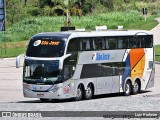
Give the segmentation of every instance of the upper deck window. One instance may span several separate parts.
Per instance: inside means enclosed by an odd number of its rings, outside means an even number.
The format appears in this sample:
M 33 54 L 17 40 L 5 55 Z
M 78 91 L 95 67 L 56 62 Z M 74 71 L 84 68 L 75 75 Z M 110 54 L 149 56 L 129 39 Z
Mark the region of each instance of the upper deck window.
M 66 42 L 62 40 L 46 39 L 47 40 L 43 39 L 32 39 L 29 44 L 26 54 L 27 56 L 32 57 L 60 57 L 64 55 L 65 43 Z

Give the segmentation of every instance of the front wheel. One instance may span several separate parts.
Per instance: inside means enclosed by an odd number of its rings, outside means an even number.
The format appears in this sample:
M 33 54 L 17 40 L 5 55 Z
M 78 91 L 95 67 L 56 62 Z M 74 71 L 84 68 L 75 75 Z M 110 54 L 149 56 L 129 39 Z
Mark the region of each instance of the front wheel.
M 75 99 L 76 101 L 80 101 L 81 100 L 83 95 L 83 91 L 81 85 L 79 85 L 76 91 L 76 95 Z
M 93 95 L 93 89 L 91 84 L 90 83 L 87 87 L 87 90 L 85 92 L 84 99 L 87 100 L 91 99 Z
M 129 96 L 131 93 L 131 84 L 128 80 L 125 84 L 124 93 L 122 93 L 126 96 Z

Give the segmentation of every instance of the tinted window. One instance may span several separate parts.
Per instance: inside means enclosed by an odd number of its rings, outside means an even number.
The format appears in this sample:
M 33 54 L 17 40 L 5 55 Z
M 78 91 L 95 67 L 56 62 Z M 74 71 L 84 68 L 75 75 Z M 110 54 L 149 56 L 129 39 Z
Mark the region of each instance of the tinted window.
M 141 36 L 139 37 L 141 41 L 141 47 L 148 48 L 154 47 L 153 46 L 153 39 L 150 35 L 149 37 L 147 36 Z
M 128 48 L 129 40 L 129 38 L 127 37 L 119 37 L 118 40 L 118 48 L 123 49 L 124 49 Z
M 91 39 L 89 38 L 81 38 L 80 41 L 80 50 L 82 51 L 91 50 L 91 44 L 90 46 L 91 42 Z
M 111 36 L 109 39 L 108 37 L 108 49 L 117 49 L 117 38 L 115 37 L 112 38 Z
M 103 38 L 95 38 L 94 41 L 95 46 L 95 50 L 104 50 L 105 48 L 105 39 Z
M 140 40 L 138 36 L 134 37 L 130 37 L 129 40 L 129 48 L 140 48 L 141 46 Z
M 56 82 L 62 82 L 61 71 L 60 73 L 59 66 L 59 61 L 44 61 L 40 60 L 42 61 L 34 60 L 26 60 L 24 63 L 24 82 L 32 84 L 36 84 L 40 83 L 47 84 L 52 84 Z
M 69 42 L 67 50 L 67 52 L 79 51 L 80 49 L 80 40 L 77 38 L 73 39 L 72 38 Z
M 36 40 L 31 40 L 28 47 L 26 54 L 27 56 L 32 57 L 60 57 L 64 55 L 65 43 L 63 40 L 40 40 L 34 39 Z
M 153 40 L 152 36 L 148 36 L 150 35 L 146 36 L 134 36 L 126 37 L 128 36 L 124 37 L 126 36 L 122 37 L 118 37 L 118 47 L 119 49 L 123 49 L 138 48 L 149 48 L 153 47 Z
M 114 37 L 97 37 L 91 38 L 93 37 L 87 38 L 76 38 L 70 41 L 69 45 L 68 46 L 68 52 L 71 51 L 83 51 L 100 50 L 106 50 L 123 49 L 140 48 L 149 48 L 153 46 L 153 36 L 147 35 L 148 36 L 144 35 L 146 36 L 130 36 Z
M 121 75 L 123 74 L 125 69 L 126 63 L 123 63 L 120 62 L 116 63 L 108 63 L 92 64 L 84 64 L 82 70 L 81 74 L 81 78 L 88 78 L 99 77 L 112 76 L 116 76 Z

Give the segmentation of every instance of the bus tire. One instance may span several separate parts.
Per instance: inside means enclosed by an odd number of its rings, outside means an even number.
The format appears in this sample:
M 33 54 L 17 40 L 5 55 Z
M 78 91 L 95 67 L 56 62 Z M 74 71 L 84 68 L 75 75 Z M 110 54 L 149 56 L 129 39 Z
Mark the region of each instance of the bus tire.
M 94 93 L 93 89 L 92 84 L 88 84 L 87 89 L 86 91 L 85 89 L 84 99 L 87 100 L 91 99 L 93 95 L 93 91 Z
M 129 96 L 131 94 L 131 90 L 132 90 L 130 81 L 127 81 L 125 84 L 125 88 L 123 93 L 125 96 Z
M 39 99 L 43 102 L 48 102 L 49 100 L 50 99 L 41 98 Z
M 132 93 L 134 95 L 138 93 L 139 93 L 140 89 L 140 83 L 136 80 L 133 86 Z
M 75 100 L 78 101 L 82 100 L 83 94 L 82 86 L 80 85 L 77 87 Z

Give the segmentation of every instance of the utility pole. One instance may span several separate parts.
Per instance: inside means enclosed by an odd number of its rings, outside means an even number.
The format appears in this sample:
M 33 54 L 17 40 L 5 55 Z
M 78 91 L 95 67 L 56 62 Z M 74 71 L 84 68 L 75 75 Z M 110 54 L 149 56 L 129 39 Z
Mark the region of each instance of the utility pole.
M 69 8 L 69 0 L 64 0 L 64 3 L 66 7 L 66 14 L 65 27 L 61 27 L 61 31 L 75 30 L 75 27 L 71 27 L 70 15 Z
M 69 6 L 69 1 L 68 0 L 64 0 L 64 3 L 67 9 L 66 10 L 66 27 L 70 27 L 70 19 Z
M 6 31 L 5 33 L 6 29 L 6 9 L 5 0 L 0 0 L 0 31 L 4 31 L 4 35 L 5 49 L 5 55 L 6 53 L 6 44 L 5 37 Z M 1 57 L 2 55 L 2 48 L 3 50 L 2 45 L 2 39 L 0 40 L 1 44 Z M 2 36 L 2 38 L 3 38 L 3 37 Z
M 147 19 L 147 8 L 142 8 L 142 9 L 143 14 L 146 22 Z

